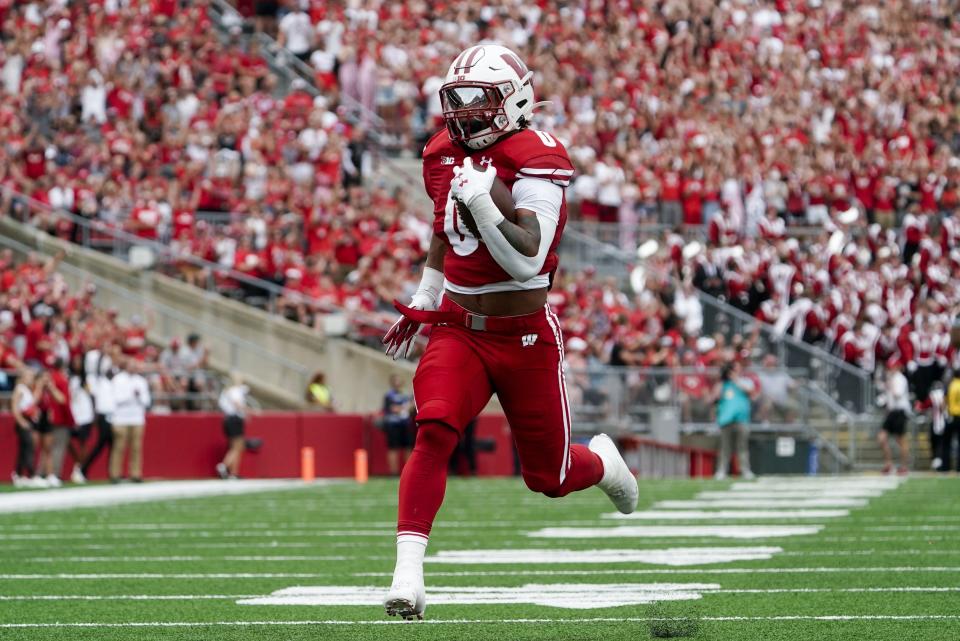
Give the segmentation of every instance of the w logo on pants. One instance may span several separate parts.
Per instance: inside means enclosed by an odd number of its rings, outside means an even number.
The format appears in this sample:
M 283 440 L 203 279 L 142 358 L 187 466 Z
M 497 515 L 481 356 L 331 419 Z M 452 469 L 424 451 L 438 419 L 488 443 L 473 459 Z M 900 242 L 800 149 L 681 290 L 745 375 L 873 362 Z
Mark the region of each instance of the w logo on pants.
M 521 336 L 522 347 L 529 347 L 534 345 L 538 337 L 538 334 L 529 334 Z

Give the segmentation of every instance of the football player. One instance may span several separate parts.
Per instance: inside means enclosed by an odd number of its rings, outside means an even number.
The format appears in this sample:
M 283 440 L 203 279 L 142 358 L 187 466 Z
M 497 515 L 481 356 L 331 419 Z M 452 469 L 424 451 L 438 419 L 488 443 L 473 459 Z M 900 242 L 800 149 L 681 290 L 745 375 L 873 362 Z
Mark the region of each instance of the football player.
M 396 569 L 385 603 L 387 613 L 409 619 L 422 619 L 425 607 L 423 561 L 431 526 L 443 500 L 448 462 L 464 429 L 496 392 L 510 425 L 527 488 L 555 498 L 596 485 L 606 493 L 620 512 L 632 513 L 638 501 L 638 485 L 611 438 L 601 433 L 586 446 L 573 444 L 563 368 L 563 343 L 559 320 L 545 300 L 558 264 L 557 250 L 567 217 L 564 193 L 574 171 L 564 146 L 551 134 L 528 127 L 535 104 L 531 72 L 515 53 L 501 45 L 485 44 L 466 48 L 450 66 L 440 94 L 446 128 L 432 136 L 423 152 L 424 186 L 434 205 L 434 232 L 419 288 L 408 306 L 396 304 L 403 315 L 384 337 L 388 355 L 406 355 L 422 323 L 434 326 L 414 378 L 418 430 L 415 446 L 400 478 Z M 494 201 L 495 178 L 499 178 L 513 196 L 505 215 Z

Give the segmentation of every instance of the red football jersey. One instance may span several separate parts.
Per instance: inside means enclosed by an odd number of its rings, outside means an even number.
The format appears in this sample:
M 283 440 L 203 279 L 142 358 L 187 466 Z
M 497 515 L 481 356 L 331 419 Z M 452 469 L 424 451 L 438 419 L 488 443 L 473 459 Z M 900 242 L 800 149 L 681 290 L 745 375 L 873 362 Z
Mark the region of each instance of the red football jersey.
M 444 259 L 444 277 L 451 283 L 461 287 L 478 287 L 514 280 L 493 258 L 484 244 L 458 223 L 453 202 L 449 195 L 454 166 L 461 166 L 465 156 L 471 156 L 476 167 L 493 163 L 499 177 L 511 191 L 515 182 L 523 177 L 548 180 L 564 188 L 568 186 L 574 171 L 566 150 L 556 138 L 542 131 L 525 129 L 506 137 L 487 148 L 479 151 L 466 150 L 450 141 L 446 130 L 441 130 L 430 139 L 423 152 L 423 175 L 426 191 L 434 204 L 434 232 L 447 242 L 450 249 Z M 556 233 L 540 274 L 549 274 L 551 282 L 559 261 L 556 251 L 567 220 L 565 196 L 561 205 Z

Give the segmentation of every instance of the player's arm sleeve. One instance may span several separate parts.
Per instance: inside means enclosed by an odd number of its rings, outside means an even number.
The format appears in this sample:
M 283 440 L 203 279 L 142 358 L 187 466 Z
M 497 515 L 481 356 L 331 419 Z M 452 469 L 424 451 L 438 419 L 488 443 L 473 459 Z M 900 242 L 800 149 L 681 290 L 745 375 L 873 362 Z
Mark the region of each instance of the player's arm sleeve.
M 497 226 L 490 225 L 482 226 L 480 230 L 488 250 L 496 262 L 517 281 L 525 282 L 538 275 L 542 269 L 554 239 L 559 222 L 561 208 L 563 200 L 563 188 L 555 183 L 540 179 L 522 178 L 514 183 L 512 193 L 516 209 L 532 211 L 536 215 L 540 230 L 540 240 L 537 253 L 532 256 L 526 256 L 511 245 Z M 512 224 L 505 220 L 502 224 Z

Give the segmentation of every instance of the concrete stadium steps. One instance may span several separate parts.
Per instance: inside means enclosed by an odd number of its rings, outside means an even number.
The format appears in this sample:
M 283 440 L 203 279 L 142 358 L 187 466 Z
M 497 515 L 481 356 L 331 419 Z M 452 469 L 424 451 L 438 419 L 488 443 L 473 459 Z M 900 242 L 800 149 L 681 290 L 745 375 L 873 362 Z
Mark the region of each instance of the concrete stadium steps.
M 182 338 L 193 331 L 201 334 L 210 352 L 212 368 L 226 373 L 238 372 L 267 408 L 302 408 L 306 384 L 314 371 L 324 371 L 339 412 L 366 412 L 379 410 L 392 372 L 410 378 L 414 364 L 404 361 L 393 361 L 381 352 L 341 338 L 324 337 L 311 328 L 157 273 L 134 268 L 117 258 L 69 243 L 7 218 L 0 218 L 0 243 L 22 253 L 28 250 L 51 256 L 63 251 L 62 271 L 67 282 L 74 289 L 90 281 L 97 285 L 97 305 L 116 308 L 123 319 L 135 314 L 155 319 L 147 338 L 157 344 L 167 344 L 173 336 Z
M 877 440 L 878 427 L 872 429 L 860 428 L 854 432 L 852 438 L 850 431 L 844 430 L 837 434 L 836 445 L 844 452 L 849 452 L 852 439 L 855 453 L 854 462 L 854 470 L 880 470 L 883 465 L 883 455 L 882 450 Z M 912 451 L 911 457 L 913 470 L 928 470 L 931 457 L 931 451 L 929 433 L 925 425 L 920 425 L 914 438 L 908 435 L 908 441 Z M 898 455 L 894 446 L 894 458 Z

